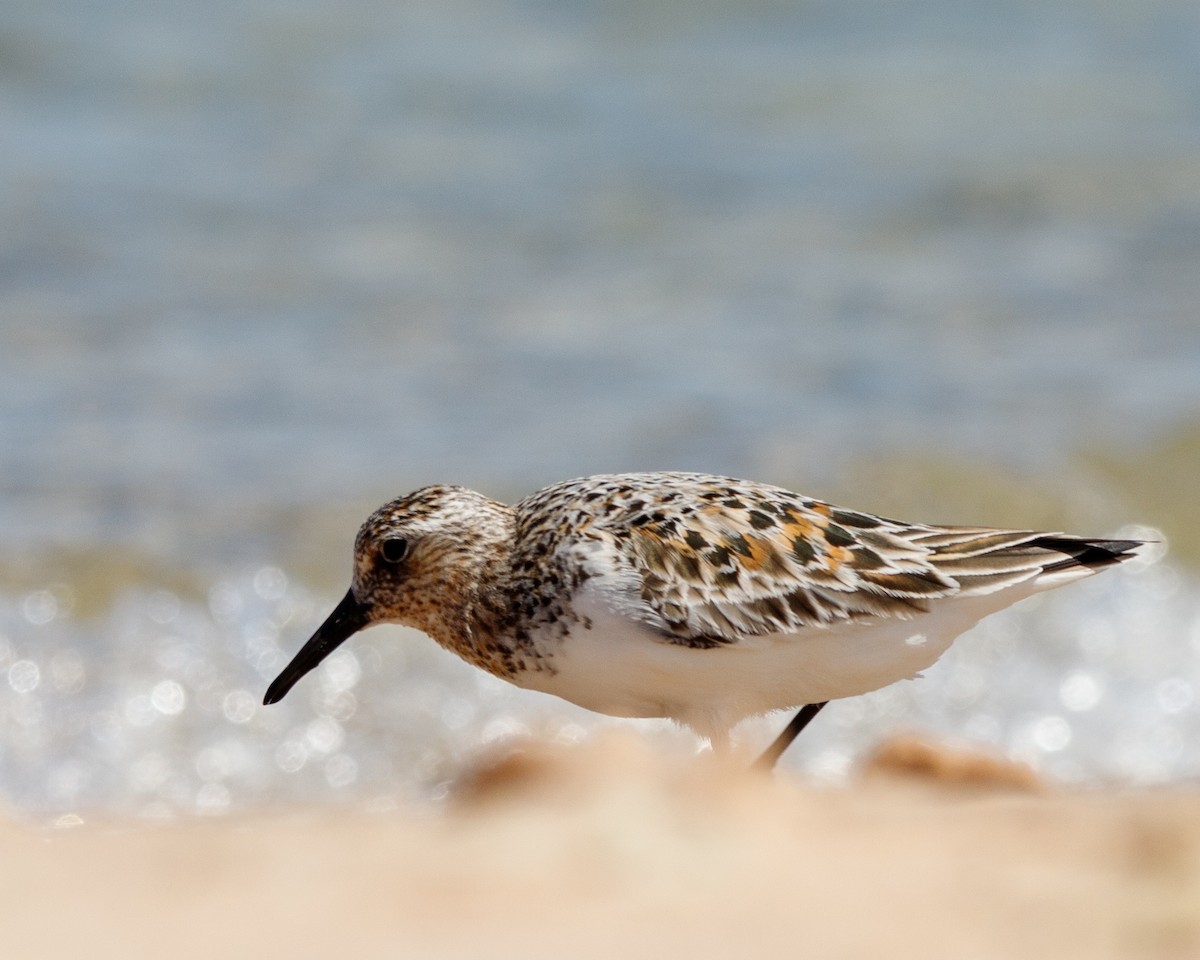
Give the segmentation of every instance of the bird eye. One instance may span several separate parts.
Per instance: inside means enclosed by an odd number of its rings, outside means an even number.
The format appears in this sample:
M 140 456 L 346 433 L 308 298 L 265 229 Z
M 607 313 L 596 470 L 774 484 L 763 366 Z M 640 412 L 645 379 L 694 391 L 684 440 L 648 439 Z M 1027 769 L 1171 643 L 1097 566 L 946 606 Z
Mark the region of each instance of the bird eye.
M 404 559 L 408 551 L 408 541 L 401 538 L 390 538 L 383 541 L 381 548 L 381 554 L 384 560 L 390 563 L 398 563 Z

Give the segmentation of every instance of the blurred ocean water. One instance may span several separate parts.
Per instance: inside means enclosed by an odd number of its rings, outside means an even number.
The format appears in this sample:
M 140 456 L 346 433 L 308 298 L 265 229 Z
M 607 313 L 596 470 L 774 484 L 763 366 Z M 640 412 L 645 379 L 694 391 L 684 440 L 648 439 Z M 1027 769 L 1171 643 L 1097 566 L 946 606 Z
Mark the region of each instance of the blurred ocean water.
M 769 479 L 832 498 L 855 463 L 962 462 L 1000 478 L 1037 476 L 1056 491 L 1055 516 L 1105 534 L 1200 494 L 1200 441 L 1179 443 L 1170 462 L 1146 454 L 1167 437 L 1200 435 L 1200 9 L 1193 2 L 733 3 L 416 2 L 147 4 L 53 0 L 8 10 L 0 23 L 0 713 L 0 791 L 37 816 L 105 809 L 148 817 L 282 800 L 381 802 L 435 794 L 465 749 L 523 726 L 550 736 L 583 736 L 596 721 L 581 712 L 474 675 L 427 642 L 382 631 L 358 638 L 296 699 L 264 712 L 259 689 L 335 598 L 359 511 L 425 482 L 458 481 L 507 497 L 564 477 L 621 469 L 696 469 Z M 1171 555 L 1151 569 L 1107 575 L 989 621 L 928 678 L 834 710 L 792 763 L 834 774 L 874 735 L 907 722 L 998 744 L 1065 776 L 1166 780 L 1197 776 L 1196 575 Z M 1017 509 L 955 517 L 933 513 L 962 490 L 891 491 L 877 478 L 868 509 L 910 499 L 933 520 L 1034 523 Z M 1169 462 L 1173 476 L 1148 489 L 1137 478 Z M 686 736 L 651 724 L 652 734 L 691 749 Z

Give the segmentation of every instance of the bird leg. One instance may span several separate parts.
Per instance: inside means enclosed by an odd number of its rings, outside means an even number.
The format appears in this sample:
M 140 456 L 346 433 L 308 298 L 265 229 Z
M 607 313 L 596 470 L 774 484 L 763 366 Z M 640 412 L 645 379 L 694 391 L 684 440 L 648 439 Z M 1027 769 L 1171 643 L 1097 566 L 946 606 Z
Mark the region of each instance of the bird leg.
M 754 763 L 752 768 L 767 771 L 771 770 L 780 756 L 798 735 L 827 703 L 828 701 L 806 705 L 801 708 L 784 729 Z

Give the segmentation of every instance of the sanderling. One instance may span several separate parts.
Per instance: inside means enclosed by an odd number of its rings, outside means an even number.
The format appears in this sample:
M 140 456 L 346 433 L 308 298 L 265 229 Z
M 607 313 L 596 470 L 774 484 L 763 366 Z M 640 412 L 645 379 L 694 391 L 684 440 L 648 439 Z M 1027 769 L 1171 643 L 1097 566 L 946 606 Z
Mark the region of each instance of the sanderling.
M 667 717 L 688 726 L 722 750 L 734 725 L 746 717 L 784 708 L 802 708 L 757 763 L 768 768 L 827 701 L 864 693 L 910 677 L 933 664 L 955 638 L 982 618 L 1034 593 L 1064 584 L 1130 558 L 1142 542 L 990 528 L 907 523 L 842 508 L 771 485 L 691 473 L 636 473 L 587 477 L 549 486 L 511 507 L 459 486 L 428 486 L 383 506 L 365 521 L 355 540 L 353 581 L 347 595 L 269 687 L 263 703 L 274 703 L 343 641 L 366 626 L 387 622 L 414 626 L 465 660 L 521 687 L 550 693 L 600 713 L 623 717 Z

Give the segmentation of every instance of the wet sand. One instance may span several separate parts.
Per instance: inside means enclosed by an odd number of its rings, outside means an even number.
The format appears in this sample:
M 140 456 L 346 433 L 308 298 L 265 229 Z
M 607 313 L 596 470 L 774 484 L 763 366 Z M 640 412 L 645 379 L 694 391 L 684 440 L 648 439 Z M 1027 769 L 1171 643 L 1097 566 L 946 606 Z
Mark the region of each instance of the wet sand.
M 1024 768 L 911 740 L 893 743 L 848 787 L 818 789 L 787 777 L 763 778 L 708 760 L 664 759 L 631 736 L 615 735 L 569 749 L 529 746 L 467 770 L 447 810 L 380 814 L 283 812 L 151 826 L 94 823 L 48 833 L 7 825 L 0 829 L 4 956 L 28 958 L 92 957 L 619 958 L 989 958 L 1191 958 L 1200 956 L 1200 789 L 1070 791 L 1043 785 Z

